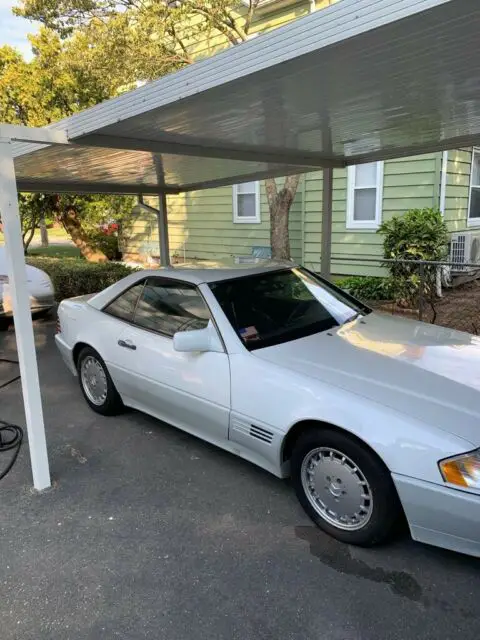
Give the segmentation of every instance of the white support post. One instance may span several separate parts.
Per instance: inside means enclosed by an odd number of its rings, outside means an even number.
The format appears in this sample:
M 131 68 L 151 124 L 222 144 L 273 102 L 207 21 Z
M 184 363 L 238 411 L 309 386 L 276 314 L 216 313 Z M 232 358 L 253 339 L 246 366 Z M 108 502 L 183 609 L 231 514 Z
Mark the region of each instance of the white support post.
M 158 222 L 158 227 L 160 251 L 160 262 L 161 266 L 170 266 L 169 240 L 168 225 L 168 218 L 166 198 L 165 193 L 159 193 L 159 207 L 157 216 Z
M 28 289 L 16 182 L 11 141 L 7 139 L 0 139 L 0 208 L 6 244 L 7 267 L 14 314 L 15 331 L 25 411 L 34 487 L 38 490 L 43 490 L 51 485 L 38 371 L 33 328 Z

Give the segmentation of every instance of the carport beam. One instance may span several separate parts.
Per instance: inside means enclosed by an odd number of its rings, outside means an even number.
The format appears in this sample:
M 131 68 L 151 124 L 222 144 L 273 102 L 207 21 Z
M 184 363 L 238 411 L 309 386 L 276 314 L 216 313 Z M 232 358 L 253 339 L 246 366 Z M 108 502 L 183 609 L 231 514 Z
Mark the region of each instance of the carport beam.
M 159 207 L 157 215 L 160 251 L 160 264 L 165 267 L 170 266 L 169 239 L 168 230 L 168 217 L 166 195 L 165 193 L 159 193 Z
M 0 142 L 0 207 L 6 244 L 6 257 L 10 291 L 12 300 L 19 365 L 27 428 L 34 487 L 38 490 L 47 489 L 51 484 L 37 362 L 28 288 L 17 190 L 11 140 L 3 138 Z
M 322 216 L 321 239 L 321 275 L 325 278 L 329 280 L 331 276 L 331 250 L 332 228 L 332 211 L 333 189 L 333 168 L 323 168 L 323 207 Z

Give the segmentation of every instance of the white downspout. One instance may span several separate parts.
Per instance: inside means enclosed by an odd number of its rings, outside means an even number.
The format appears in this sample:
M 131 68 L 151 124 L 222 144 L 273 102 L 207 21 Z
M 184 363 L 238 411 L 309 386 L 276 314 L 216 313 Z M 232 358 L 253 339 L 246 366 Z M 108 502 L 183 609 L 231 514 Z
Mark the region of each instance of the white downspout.
M 443 217 L 445 214 L 446 195 L 447 179 L 448 157 L 448 151 L 443 151 L 442 158 L 441 176 L 440 189 L 440 198 L 439 207 Z

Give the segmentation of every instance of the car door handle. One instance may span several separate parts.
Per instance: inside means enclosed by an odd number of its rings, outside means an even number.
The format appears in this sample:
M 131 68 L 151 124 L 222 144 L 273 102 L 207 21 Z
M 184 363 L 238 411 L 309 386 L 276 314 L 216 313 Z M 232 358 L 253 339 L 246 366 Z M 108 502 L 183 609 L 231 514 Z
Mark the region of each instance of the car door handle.
M 131 350 L 135 350 L 137 349 L 136 345 L 131 342 L 130 340 L 118 340 L 118 345 L 121 347 L 126 348 Z

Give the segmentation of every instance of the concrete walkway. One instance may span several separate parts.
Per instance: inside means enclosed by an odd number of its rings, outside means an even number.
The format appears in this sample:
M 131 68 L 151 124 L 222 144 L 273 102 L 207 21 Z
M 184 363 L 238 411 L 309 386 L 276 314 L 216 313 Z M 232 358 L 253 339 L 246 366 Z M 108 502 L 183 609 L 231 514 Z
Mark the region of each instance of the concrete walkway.
M 73 378 L 67 373 L 53 345 L 53 322 L 35 323 L 54 489 L 41 495 L 33 494 L 26 446 L 12 472 L 0 485 L 0 640 L 92 640 L 120 638 L 127 640 L 407 640 L 477 640 L 479 627 L 480 561 L 414 543 L 405 535 L 388 546 L 373 551 L 346 547 L 321 534 L 304 515 L 288 485 L 249 464 L 181 432 L 133 411 L 114 419 L 101 418 L 88 409 Z M 0 417 L 24 424 L 19 382 L 0 388 Z M 14 332 L 0 333 L 0 357 L 15 357 Z

